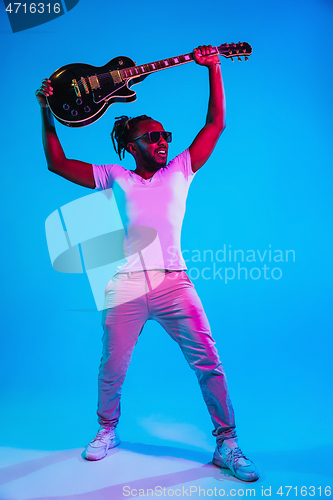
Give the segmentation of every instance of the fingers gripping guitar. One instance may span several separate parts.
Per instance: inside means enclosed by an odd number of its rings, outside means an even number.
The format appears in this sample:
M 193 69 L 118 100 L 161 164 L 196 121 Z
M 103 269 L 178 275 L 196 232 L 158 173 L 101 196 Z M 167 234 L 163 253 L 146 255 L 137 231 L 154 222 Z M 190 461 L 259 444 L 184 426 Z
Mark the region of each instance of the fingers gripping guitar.
M 223 44 L 218 47 L 206 46 L 200 46 L 191 53 L 137 66 L 130 58 L 123 56 L 117 57 L 108 62 L 105 66 L 99 67 L 78 63 L 66 65 L 54 72 L 49 79 L 44 79 L 41 86 L 36 92 L 36 97 L 43 108 L 48 106 L 58 121 L 66 126 L 75 127 L 80 127 L 88 125 L 94 122 L 102 116 L 113 102 L 131 102 L 136 100 L 136 92 L 130 88 L 135 84 L 139 83 L 152 73 L 194 61 L 198 64 L 209 68 L 218 64 L 220 55 L 227 58 L 245 56 L 245 60 L 253 51 L 249 44 L 240 42 L 236 44 Z
M 200 46 L 193 51 L 193 56 L 196 63 L 200 65 L 204 65 L 208 67 L 211 67 L 220 64 L 218 54 L 218 50 L 216 47 L 214 48 L 210 45 L 208 46 Z
M 47 79 L 43 79 L 42 81 L 42 85 L 36 90 L 35 94 L 40 105 L 43 108 L 47 107 L 47 104 L 46 97 L 53 94 L 53 89 L 50 84 L 51 80 Z

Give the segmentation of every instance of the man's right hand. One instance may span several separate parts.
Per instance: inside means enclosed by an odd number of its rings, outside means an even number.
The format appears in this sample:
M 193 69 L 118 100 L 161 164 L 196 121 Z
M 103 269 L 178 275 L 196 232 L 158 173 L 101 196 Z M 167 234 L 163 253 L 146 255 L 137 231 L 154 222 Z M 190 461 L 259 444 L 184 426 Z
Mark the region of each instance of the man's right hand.
M 42 81 L 42 85 L 36 90 L 35 94 L 37 99 L 39 103 L 42 108 L 46 108 L 47 106 L 46 97 L 53 94 L 53 87 L 49 84 L 52 82 L 48 79 L 43 79 Z
M 53 116 L 51 110 L 47 104 L 46 98 L 54 93 L 49 79 L 43 79 L 40 87 L 36 90 L 35 94 L 42 110 L 42 122 L 43 144 L 49 170 L 75 183 L 91 189 L 95 189 L 95 182 L 93 172 L 93 168 L 91 164 L 67 158 L 64 153 L 55 128 Z

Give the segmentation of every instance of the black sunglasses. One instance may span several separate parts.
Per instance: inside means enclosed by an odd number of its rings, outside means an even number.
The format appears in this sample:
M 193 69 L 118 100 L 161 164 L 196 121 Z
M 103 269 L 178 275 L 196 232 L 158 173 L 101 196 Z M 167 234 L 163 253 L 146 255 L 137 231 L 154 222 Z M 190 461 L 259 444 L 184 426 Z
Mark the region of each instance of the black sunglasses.
M 171 132 L 161 131 L 151 131 L 141 135 L 134 139 L 131 139 L 134 141 L 139 139 L 143 137 L 148 137 L 151 143 L 158 143 L 158 140 L 159 142 L 161 135 L 165 141 L 166 140 L 167 143 L 171 143 L 172 139 L 172 134 Z

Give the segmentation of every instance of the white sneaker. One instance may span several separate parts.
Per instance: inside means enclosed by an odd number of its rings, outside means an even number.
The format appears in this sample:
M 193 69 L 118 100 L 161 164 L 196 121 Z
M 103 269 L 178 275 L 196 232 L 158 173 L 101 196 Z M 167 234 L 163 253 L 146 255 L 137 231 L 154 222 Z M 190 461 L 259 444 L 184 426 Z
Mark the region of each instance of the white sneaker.
M 89 443 L 83 453 L 84 458 L 88 460 L 99 460 L 105 457 L 107 454 L 108 449 L 114 448 L 120 444 L 120 440 L 115 428 L 101 428 L 97 433 L 95 438 Z
M 219 467 L 224 468 L 228 468 L 233 474 L 237 478 L 241 480 L 250 482 L 255 481 L 259 478 L 259 473 L 256 467 L 253 462 L 246 457 L 242 452 L 238 445 L 234 443 L 233 447 L 229 447 L 226 439 L 220 447 L 217 446 L 213 457 L 213 463 Z

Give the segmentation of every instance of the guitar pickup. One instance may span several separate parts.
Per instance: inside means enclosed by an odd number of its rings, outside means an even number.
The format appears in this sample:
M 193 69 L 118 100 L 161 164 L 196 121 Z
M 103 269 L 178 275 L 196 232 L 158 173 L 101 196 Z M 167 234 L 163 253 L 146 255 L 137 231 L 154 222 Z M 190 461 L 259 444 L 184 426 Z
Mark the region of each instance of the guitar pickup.
M 93 90 L 97 88 L 100 88 L 99 79 L 98 81 L 97 75 L 93 75 L 93 76 L 88 77 L 91 88 Z
M 115 71 L 110 71 L 112 79 L 113 79 L 114 83 L 117 83 L 122 82 L 122 78 L 120 74 L 119 70 L 113 70 Z
M 72 82 L 72 86 L 73 86 L 77 97 L 81 97 L 81 93 L 76 79 L 73 79 Z

